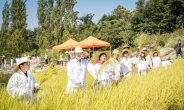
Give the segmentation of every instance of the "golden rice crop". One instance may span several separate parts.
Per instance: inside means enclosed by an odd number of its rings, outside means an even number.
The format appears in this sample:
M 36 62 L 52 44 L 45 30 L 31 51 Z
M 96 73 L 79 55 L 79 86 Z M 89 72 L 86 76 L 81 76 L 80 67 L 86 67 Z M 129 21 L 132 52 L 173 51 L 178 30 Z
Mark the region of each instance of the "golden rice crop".
M 34 104 L 30 104 L 26 105 L 21 103 L 17 100 L 11 98 L 4 89 L 1 89 L 0 94 L 0 110 L 4 110 L 8 109 L 13 110 L 17 109 L 22 110 L 26 109 L 35 110 L 77 110 L 136 110 L 149 110 L 147 109 L 156 110 L 165 110 L 169 109 L 171 110 L 175 109 L 177 110 L 184 109 L 184 73 L 183 68 L 184 62 L 183 58 L 178 60 L 174 61 L 174 63 L 166 68 L 162 67 L 158 68 L 159 69 L 154 69 L 148 72 L 147 76 L 133 76 L 129 78 L 124 79 L 120 82 L 116 88 L 105 88 L 98 90 L 91 89 L 90 86 L 93 82 L 93 78 L 87 73 L 87 87 L 85 91 L 80 91 L 76 94 L 65 95 L 65 93 L 67 82 L 67 78 L 66 71 L 63 71 L 57 74 L 53 74 L 51 78 L 50 78 L 42 84 L 42 90 L 39 91 L 37 95 L 38 101 Z M 41 79 L 41 75 L 38 73 L 33 74 L 37 80 Z

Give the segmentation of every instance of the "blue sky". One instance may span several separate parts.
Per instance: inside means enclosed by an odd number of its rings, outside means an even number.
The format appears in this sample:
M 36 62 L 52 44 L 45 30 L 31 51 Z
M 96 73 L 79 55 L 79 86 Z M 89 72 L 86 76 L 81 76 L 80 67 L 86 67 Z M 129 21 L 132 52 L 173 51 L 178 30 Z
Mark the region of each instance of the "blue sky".
M 89 13 L 95 14 L 93 18 L 93 22 L 97 23 L 100 18 L 105 14 L 111 14 L 113 10 L 114 9 L 119 5 L 123 6 L 124 7 L 128 10 L 134 10 L 136 6 L 135 3 L 139 0 L 77 0 L 77 3 L 74 8 L 74 11 L 78 11 L 79 13 L 78 15 L 79 17 Z M 38 4 L 37 6 L 37 0 L 27 0 L 26 4 L 27 8 L 27 19 L 28 29 L 34 29 L 34 27 L 37 27 L 37 16 L 36 16 Z M 5 0 L 0 0 L 0 26 L 1 28 L 2 20 L 2 12 L 4 4 L 7 1 Z M 11 1 L 12 0 L 8 0 L 10 4 Z

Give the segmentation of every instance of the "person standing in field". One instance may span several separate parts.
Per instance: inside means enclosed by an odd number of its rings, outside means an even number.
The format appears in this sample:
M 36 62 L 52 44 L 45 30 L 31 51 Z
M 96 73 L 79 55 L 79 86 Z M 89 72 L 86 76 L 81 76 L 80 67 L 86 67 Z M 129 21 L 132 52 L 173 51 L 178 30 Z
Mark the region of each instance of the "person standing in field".
M 10 65 L 12 69 L 13 67 L 14 61 L 13 57 L 11 57 L 10 61 Z
M 146 75 L 148 68 L 148 63 L 146 57 L 148 54 L 146 51 L 141 51 L 139 60 L 137 64 L 138 70 L 138 77 L 139 75 L 142 76 L 142 75 L 145 76 Z
M 112 74 L 113 73 L 109 72 L 109 68 L 105 65 L 107 64 L 104 64 L 108 59 L 109 58 L 108 53 L 103 52 L 99 54 L 96 56 L 96 62 L 98 62 L 94 65 L 98 76 L 98 82 L 102 84 L 103 87 L 109 87 L 112 83 L 111 78 Z
M 182 48 L 181 44 L 181 40 L 179 39 L 177 44 L 176 45 L 174 49 L 176 50 L 176 55 L 178 58 L 178 55 L 182 56 L 182 51 L 181 46 Z
M 29 72 L 30 66 L 30 60 L 26 57 L 20 57 L 22 58 L 18 59 L 17 65 L 13 68 L 13 71 L 14 73 L 9 80 L 8 85 L 7 83 L 7 87 L 6 89 L 9 95 L 11 95 L 14 99 L 15 97 L 22 98 L 20 99 L 27 101 L 25 102 L 35 101 L 35 97 L 34 92 L 35 94 L 38 90 L 39 86 L 40 85 L 36 83 L 34 78 L 30 71 Z
M 124 49 L 121 54 L 121 68 L 122 72 L 125 77 L 130 77 L 131 75 L 132 70 L 133 66 L 132 63 L 132 59 L 127 57 L 131 54 L 131 51 L 127 49 Z
M 66 90 L 66 94 L 78 92 L 76 91 L 80 90 L 85 89 L 86 83 L 86 73 L 87 71 L 92 75 L 95 80 L 97 80 L 97 76 L 94 66 L 87 60 L 83 58 L 89 55 L 88 54 L 88 53 L 84 51 L 83 50 L 80 46 L 77 46 L 74 51 L 70 51 L 69 54 L 72 56 L 74 56 L 74 59 L 70 60 L 67 65 L 67 70 L 68 82 Z
M 160 66 L 161 64 L 161 58 L 159 56 L 160 51 L 159 53 L 159 51 L 155 51 L 154 53 L 153 51 L 153 58 L 151 60 L 151 68 L 156 68 Z
M 146 54 L 147 52 L 146 59 L 148 65 L 148 69 L 152 68 L 150 67 L 151 65 L 151 58 L 149 54 L 151 52 L 146 48 L 145 47 L 141 50 L 144 51 Z
M 48 57 L 46 53 L 44 57 L 45 60 L 45 64 L 48 64 Z

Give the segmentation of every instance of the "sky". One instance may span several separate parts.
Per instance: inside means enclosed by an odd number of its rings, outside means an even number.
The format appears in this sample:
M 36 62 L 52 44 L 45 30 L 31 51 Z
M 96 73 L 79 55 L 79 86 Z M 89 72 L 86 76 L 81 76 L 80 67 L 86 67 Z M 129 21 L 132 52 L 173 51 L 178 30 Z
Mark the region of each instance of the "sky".
M 77 3 L 74 8 L 74 11 L 78 11 L 79 13 L 78 15 L 79 17 L 90 13 L 94 14 L 93 21 L 93 22 L 97 23 L 101 18 L 104 14 L 111 14 L 114 9 L 119 5 L 124 7 L 128 10 L 134 11 L 132 10 L 134 10 L 136 6 L 135 2 L 139 1 L 137 0 L 76 0 L 77 2 Z M 37 19 L 37 15 L 36 17 L 37 11 L 37 6 L 38 8 L 37 1 L 38 0 L 27 0 L 26 4 L 27 10 L 27 21 L 26 21 L 28 25 L 27 29 L 31 29 L 32 30 L 36 27 L 38 26 Z M 2 12 L 4 5 L 6 1 L 6 0 L 0 0 L 0 26 L 1 28 L 2 20 Z M 11 3 L 11 0 L 7 0 L 10 2 L 8 3 Z

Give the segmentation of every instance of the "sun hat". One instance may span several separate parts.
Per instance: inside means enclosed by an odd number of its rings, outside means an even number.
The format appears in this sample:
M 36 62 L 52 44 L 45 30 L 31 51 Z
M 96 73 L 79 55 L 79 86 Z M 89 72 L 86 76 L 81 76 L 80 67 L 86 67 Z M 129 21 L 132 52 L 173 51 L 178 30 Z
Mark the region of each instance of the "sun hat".
M 148 52 L 147 51 L 143 51 L 143 50 L 139 53 L 144 53 L 146 57 L 148 54 Z
M 101 54 L 105 53 L 106 55 L 106 59 L 107 61 L 110 57 L 110 52 L 106 51 L 102 52 L 101 52 L 95 56 L 95 61 L 99 61 L 99 58 Z
M 148 49 L 144 47 L 142 50 L 143 51 L 147 51 L 149 54 L 149 50 Z
M 4 55 L 1 57 L 6 57 Z
M 157 53 L 159 57 L 160 53 L 160 51 L 154 51 L 153 53 L 153 57 L 155 53 Z
M 112 54 L 119 54 L 119 50 L 115 49 L 116 50 L 113 50 Z
M 78 53 L 82 52 L 83 53 L 83 57 L 85 57 L 89 55 L 87 52 L 83 51 L 82 47 L 78 46 L 74 48 L 76 49 L 73 51 L 68 52 L 68 54 L 74 56 L 74 53 Z
M 23 63 L 28 62 L 30 61 L 28 57 L 22 57 L 19 59 L 17 59 L 17 65 L 13 68 L 13 72 L 17 72 L 19 69 L 19 65 Z
M 123 49 L 127 48 L 131 48 L 127 45 L 124 45 L 123 48 Z
M 122 51 L 120 56 L 121 56 L 125 53 L 123 52 L 128 52 L 128 56 L 129 55 L 133 52 L 132 51 L 127 49 L 123 49 L 123 51 Z

